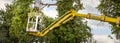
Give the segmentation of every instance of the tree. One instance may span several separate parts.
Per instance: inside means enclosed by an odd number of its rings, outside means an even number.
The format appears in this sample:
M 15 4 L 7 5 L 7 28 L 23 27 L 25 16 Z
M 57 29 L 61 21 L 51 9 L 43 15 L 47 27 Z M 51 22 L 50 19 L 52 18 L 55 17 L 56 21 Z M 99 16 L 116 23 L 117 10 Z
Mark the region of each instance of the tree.
M 12 3 L 14 4 L 8 5 L 6 5 L 6 9 L 7 7 L 6 11 L 2 10 L 0 10 L 0 35 L 1 39 L 0 38 L 0 43 L 31 43 L 36 41 L 43 42 L 44 42 L 44 37 L 38 37 L 29 35 L 26 31 L 27 20 L 28 18 L 28 13 L 33 12 L 34 12 L 34 10 L 30 8 L 31 3 L 32 5 L 33 0 L 16 0 Z M 46 20 L 44 21 L 45 27 L 44 28 L 48 26 L 53 20 L 52 18 L 46 16 L 42 19 Z M 1 21 L 4 21 L 3 24 Z
M 9 33 L 8 34 L 9 30 L 4 22 L 5 22 L 4 16 L 5 12 L 6 11 L 1 10 L 0 13 L 0 43 L 8 43 L 9 41 L 8 37 L 10 36 L 8 35 Z
M 51 32 L 47 35 L 47 39 L 51 40 L 48 42 L 53 43 L 78 43 L 87 41 L 87 38 L 91 37 L 92 35 L 90 32 L 90 28 L 85 24 L 81 21 L 83 19 L 79 17 L 75 17 L 74 19 L 68 22 L 67 23 L 60 26 L 56 28 Z M 62 15 L 66 12 L 72 9 L 76 10 L 77 12 L 78 10 L 83 8 L 82 5 L 81 3 L 80 5 L 80 0 L 58 0 L 57 3 L 57 10 L 59 14 L 58 16 L 60 17 Z M 78 3 L 73 6 L 74 1 L 76 3 Z
M 9 35 L 8 39 L 9 39 L 11 43 L 29 43 L 33 41 L 35 37 L 31 36 L 28 34 L 27 35 L 26 28 L 27 20 L 28 16 L 27 18 L 28 11 L 29 13 L 31 9 L 30 6 L 31 5 L 33 0 L 16 0 L 12 3 L 14 4 L 8 5 L 7 6 L 6 12 L 5 10 L 3 13 L 1 13 L 0 14 L 4 14 L 3 15 L 4 19 L 4 25 L 1 25 L 5 27 L 3 28 L 8 30 L 8 37 Z M 0 11 L 1 12 L 3 11 Z
M 98 10 L 102 13 L 103 13 L 107 16 L 113 17 L 117 17 L 120 16 L 120 0 L 101 0 L 101 4 L 98 6 Z M 115 34 L 117 39 L 120 39 L 120 28 L 116 27 L 116 25 L 115 24 L 111 24 L 113 25 L 112 29 L 112 33 Z
M 119 4 L 120 1 L 118 0 L 101 0 L 101 4 L 98 6 L 98 10 L 99 10 L 106 15 L 112 17 L 120 16 L 119 13 L 120 15 L 120 2 Z

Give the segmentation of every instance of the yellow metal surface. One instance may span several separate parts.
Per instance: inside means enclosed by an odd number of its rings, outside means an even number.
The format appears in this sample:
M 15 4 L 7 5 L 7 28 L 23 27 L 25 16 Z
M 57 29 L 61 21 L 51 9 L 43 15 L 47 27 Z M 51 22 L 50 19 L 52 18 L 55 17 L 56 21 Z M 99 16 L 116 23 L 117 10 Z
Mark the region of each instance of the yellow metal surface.
M 59 18 L 57 19 L 59 20 L 57 20 L 52 23 L 42 31 L 40 32 L 32 32 L 28 33 L 36 36 L 43 36 L 47 34 L 48 32 L 56 27 L 60 26 L 60 25 L 65 23 L 69 21 L 75 17 L 76 16 L 89 19 L 97 20 L 101 20 L 102 21 L 116 23 L 118 26 L 120 23 L 119 24 L 120 20 L 120 16 L 119 18 L 113 18 L 105 16 L 105 15 L 98 16 L 88 13 L 90 14 L 82 14 L 75 12 L 77 11 L 72 10 L 70 11 L 69 11 L 63 15 Z
M 102 21 L 115 23 L 117 22 L 117 18 L 113 18 L 101 15 L 102 16 L 96 16 L 89 14 L 78 14 L 80 13 L 76 14 L 76 16 L 77 16 L 90 19 L 97 20 L 101 20 Z
M 46 35 L 49 31 L 62 24 L 70 20 L 71 19 L 73 19 L 71 18 L 75 16 L 73 15 L 72 15 L 71 11 L 73 10 L 69 11 L 59 18 L 57 19 L 59 20 L 57 20 L 52 23 L 46 28 L 42 31 L 40 32 L 32 32 L 28 33 L 36 36 L 42 36 Z

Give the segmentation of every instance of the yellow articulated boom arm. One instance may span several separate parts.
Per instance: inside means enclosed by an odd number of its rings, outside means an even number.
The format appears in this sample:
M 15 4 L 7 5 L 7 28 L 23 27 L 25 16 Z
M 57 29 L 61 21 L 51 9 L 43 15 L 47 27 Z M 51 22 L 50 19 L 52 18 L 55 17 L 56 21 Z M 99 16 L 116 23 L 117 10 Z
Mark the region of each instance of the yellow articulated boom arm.
M 119 24 L 120 19 L 118 18 L 113 18 L 105 16 L 106 15 L 97 16 L 90 14 L 82 14 L 78 13 L 74 10 L 70 10 L 72 11 L 69 11 L 63 15 L 62 16 L 52 23 L 47 27 L 43 30 L 38 32 L 32 32 L 28 33 L 36 36 L 42 36 L 46 35 L 49 31 L 54 29 L 56 27 L 60 26 L 60 25 L 65 23 L 69 21 L 75 17 L 76 16 L 80 17 L 85 18 L 96 20 L 101 20 L 102 21 L 116 23 L 118 26 L 120 23 Z

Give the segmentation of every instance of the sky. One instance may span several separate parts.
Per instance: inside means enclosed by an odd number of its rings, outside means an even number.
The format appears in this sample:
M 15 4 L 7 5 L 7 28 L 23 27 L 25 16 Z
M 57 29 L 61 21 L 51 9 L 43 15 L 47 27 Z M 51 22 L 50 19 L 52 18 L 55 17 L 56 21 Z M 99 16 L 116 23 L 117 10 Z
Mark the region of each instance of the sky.
M 87 25 L 92 29 L 93 39 L 94 39 L 98 42 L 96 43 L 117 43 L 118 41 L 118 39 L 117 41 L 112 33 L 111 35 L 111 26 L 113 25 L 108 24 L 110 23 L 98 21 L 89 19 L 85 19 L 84 21 L 88 21 Z M 80 10 L 79 9 L 78 13 L 86 13 L 84 14 L 91 13 L 96 15 L 100 15 L 101 14 L 97 9 L 96 7 L 100 4 L 100 1 L 98 0 L 81 0 L 82 3 L 84 8 L 86 9 Z M 44 13 L 46 15 L 54 18 L 57 17 L 58 13 L 56 10 L 57 7 L 55 6 L 49 6 L 51 7 L 46 7 L 42 10 Z M 0 0 L 0 8 L 5 9 L 5 5 L 3 4 L 9 3 L 7 4 L 11 4 L 12 1 L 10 0 Z M 56 1 L 47 0 L 43 0 L 44 3 L 55 3 Z M 111 39 L 107 36 L 110 35 L 114 38 L 112 39 Z

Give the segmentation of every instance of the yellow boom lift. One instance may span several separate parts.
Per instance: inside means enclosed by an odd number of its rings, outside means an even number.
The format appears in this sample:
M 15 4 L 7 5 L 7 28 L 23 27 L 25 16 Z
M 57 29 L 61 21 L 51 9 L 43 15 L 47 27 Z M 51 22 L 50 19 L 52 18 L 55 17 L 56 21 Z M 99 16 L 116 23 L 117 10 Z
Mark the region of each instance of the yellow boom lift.
M 79 17 L 90 19 L 103 21 L 112 23 L 116 23 L 117 27 L 118 26 L 120 25 L 120 17 L 114 18 L 105 16 L 105 15 L 98 16 L 91 14 L 84 14 L 78 13 L 74 10 L 71 10 L 67 12 L 55 21 L 52 23 L 47 27 L 41 31 L 36 31 L 32 30 L 30 31 L 28 30 L 29 31 L 29 34 L 36 36 L 44 36 L 49 32 L 55 28 L 61 25 L 62 24 L 63 24 L 73 19 L 75 19 L 73 18 L 78 16 Z M 39 16 L 34 17 L 36 18 L 35 22 L 32 24 L 36 24 L 35 29 L 37 27 L 37 23 L 39 23 L 38 20 L 39 22 L 38 18 Z M 28 18 L 28 22 L 29 22 L 27 26 L 27 29 L 28 29 L 29 25 L 30 22 Z

